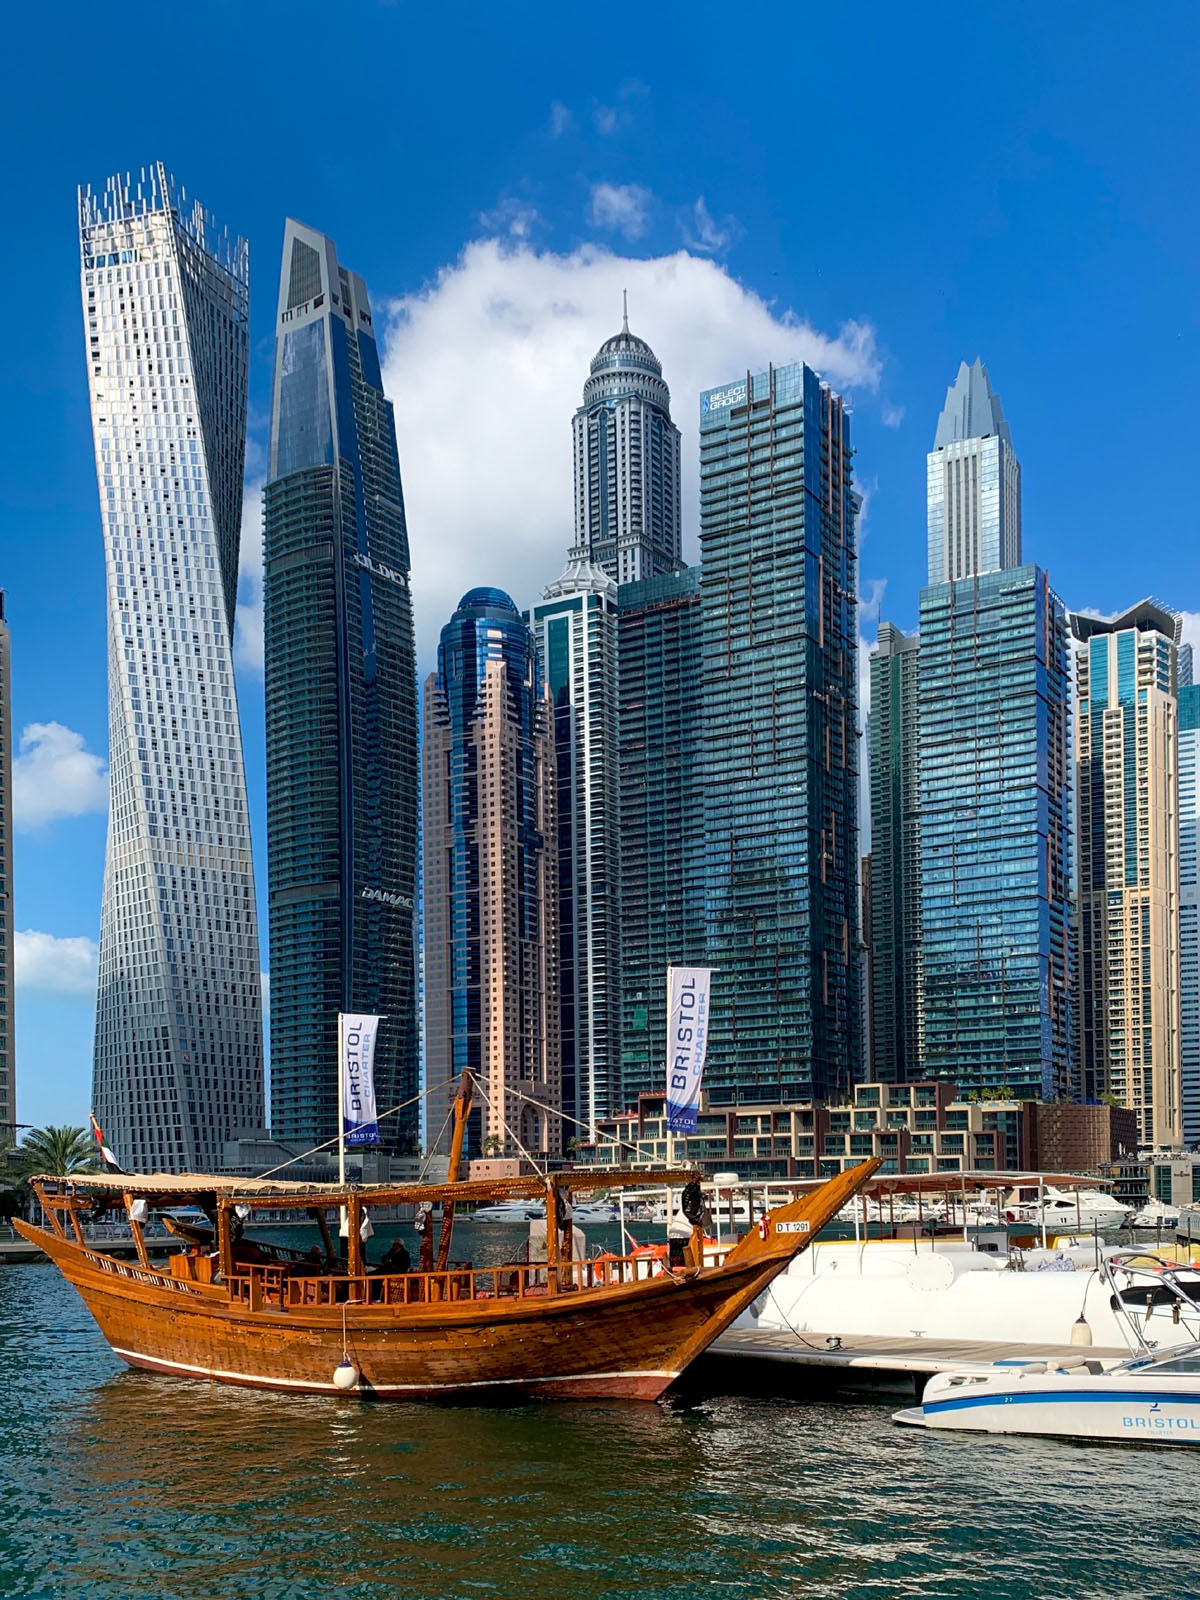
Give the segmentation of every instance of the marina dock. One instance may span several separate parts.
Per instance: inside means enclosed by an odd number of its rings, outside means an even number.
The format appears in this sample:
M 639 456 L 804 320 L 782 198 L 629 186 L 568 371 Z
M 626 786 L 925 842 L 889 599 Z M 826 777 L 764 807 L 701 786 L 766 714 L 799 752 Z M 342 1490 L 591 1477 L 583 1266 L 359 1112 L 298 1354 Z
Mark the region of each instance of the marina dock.
M 921 1389 L 925 1376 L 953 1370 L 983 1370 L 998 1362 L 1085 1355 L 1104 1362 L 1127 1359 L 1129 1349 L 1113 1347 L 1033 1344 L 912 1337 L 844 1336 L 805 1331 L 801 1336 L 789 1330 L 733 1328 L 718 1338 L 709 1349 L 706 1360 L 761 1364 L 782 1363 L 835 1375 L 845 1387 Z

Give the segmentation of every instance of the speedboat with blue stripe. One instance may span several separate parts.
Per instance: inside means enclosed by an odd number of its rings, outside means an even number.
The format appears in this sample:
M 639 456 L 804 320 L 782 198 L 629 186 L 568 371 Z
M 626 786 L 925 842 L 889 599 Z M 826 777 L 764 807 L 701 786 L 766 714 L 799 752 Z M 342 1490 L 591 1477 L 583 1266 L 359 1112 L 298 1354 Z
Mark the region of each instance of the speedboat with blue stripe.
M 921 1406 L 894 1413 L 894 1421 L 920 1427 L 1161 1444 L 1200 1444 L 1200 1346 L 1199 1342 L 1156 1353 L 1147 1353 L 1111 1365 L 1081 1351 L 1041 1361 L 999 1363 L 990 1368 L 941 1373 L 928 1380 Z

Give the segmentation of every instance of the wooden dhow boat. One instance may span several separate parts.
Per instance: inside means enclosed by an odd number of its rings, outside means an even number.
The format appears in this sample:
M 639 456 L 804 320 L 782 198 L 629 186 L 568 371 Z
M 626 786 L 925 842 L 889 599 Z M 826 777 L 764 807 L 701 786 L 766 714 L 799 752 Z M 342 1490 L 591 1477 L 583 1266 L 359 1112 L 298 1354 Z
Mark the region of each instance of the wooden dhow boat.
M 86 1175 L 32 1180 L 51 1228 L 15 1223 L 22 1235 L 41 1246 L 79 1293 L 114 1352 L 137 1369 L 261 1388 L 315 1394 L 344 1390 L 380 1400 L 431 1399 L 510 1400 L 517 1397 L 656 1399 L 755 1299 L 869 1178 L 880 1163 L 871 1159 L 767 1215 L 729 1249 L 714 1256 L 698 1223 L 671 1260 L 609 1254 L 594 1260 L 574 1258 L 569 1198 L 599 1188 L 668 1186 L 678 1192 L 698 1175 L 687 1170 L 553 1173 L 547 1176 L 431 1185 L 334 1186 L 198 1175 Z M 455 1205 L 519 1199 L 545 1203 L 546 1259 L 481 1268 L 451 1258 Z M 426 1224 L 416 1268 L 370 1267 L 365 1259 L 364 1220 L 371 1209 L 413 1204 Z M 245 1232 L 257 1211 L 307 1212 L 319 1230 L 323 1245 L 304 1252 L 252 1239 Z M 87 1243 L 82 1225 L 98 1212 L 118 1207 L 127 1213 L 139 1258 L 135 1266 Z M 161 1269 L 151 1265 L 142 1224 L 156 1210 L 186 1243 Z M 335 1247 L 328 1214 L 344 1207 L 348 1225 L 344 1256 Z M 208 1226 L 172 1219 L 170 1210 L 199 1207 Z M 442 1206 L 440 1237 L 435 1242 L 431 1207 Z M 459 1123 L 452 1172 L 462 1149 Z

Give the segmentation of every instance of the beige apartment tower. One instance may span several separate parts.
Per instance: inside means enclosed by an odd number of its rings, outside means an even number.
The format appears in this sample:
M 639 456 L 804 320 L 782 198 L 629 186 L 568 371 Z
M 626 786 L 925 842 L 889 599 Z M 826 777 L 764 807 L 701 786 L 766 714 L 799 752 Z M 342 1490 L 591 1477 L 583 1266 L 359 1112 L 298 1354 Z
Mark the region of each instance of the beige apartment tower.
M 448 1149 L 448 1117 L 462 1069 L 471 1068 L 479 1087 L 468 1131 L 468 1154 L 510 1157 L 558 1156 L 562 1150 L 555 776 L 550 703 L 535 651 L 534 637 L 508 596 L 492 588 L 468 592 L 442 633 L 436 672 L 426 679 L 423 724 L 424 927 L 427 1112 L 426 1150 Z
M 1085 1102 L 1110 1094 L 1137 1115 L 1139 1144 L 1165 1150 L 1182 1143 L 1180 1029 L 1180 923 L 1177 690 L 1181 674 L 1190 679 L 1190 652 L 1180 651 L 1181 618 L 1158 603 L 1146 599 L 1115 618 L 1071 617 L 1076 641 L 1076 736 L 1079 872 L 1080 1091 Z

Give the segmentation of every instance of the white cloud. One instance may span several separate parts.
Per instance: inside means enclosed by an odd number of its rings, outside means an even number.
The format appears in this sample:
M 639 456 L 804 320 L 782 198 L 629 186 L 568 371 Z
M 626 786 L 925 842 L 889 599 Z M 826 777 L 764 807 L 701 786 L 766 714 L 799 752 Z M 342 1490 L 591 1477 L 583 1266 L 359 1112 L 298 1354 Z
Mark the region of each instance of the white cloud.
M 96 942 L 86 936 L 60 937 L 33 930 L 15 931 L 15 979 L 18 989 L 65 994 L 91 994 L 95 992 L 98 949 Z
M 690 211 L 685 213 L 680 224 L 684 239 L 689 248 L 708 254 L 716 254 L 726 249 L 741 233 L 740 224 L 731 216 L 724 217 L 719 224 L 710 214 L 704 196 L 699 196 Z
M 480 214 L 479 223 L 489 235 L 507 234 L 516 240 L 528 240 L 542 219 L 535 207 L 515 197 L 505 197 L 494 209 Z
M 608 106 L 597 102 L 594 106 L 594 121 L 596 129 L 601 135 L 608 136 L 615 132 L 619 121 L 619 114 L 617 108 Z
M 555 100 L 551 106 L 549 124 L 550 133 L 552 138 L 556 138 L 573 129 L 575 125 L 572 113 L 562 102 Z
M 252 672 L 261 673 L 263 669 L 263 603 L 262 482 L 247 484 L 244 494 L 240 545 L 238 598 L 235 616 L 234 660 L 236 665 Z
M 104 812 L 108 804 L 108 780 L 103 757 L 87 750 L 84 736 L 57 722 L 27 724 L 20 737 L 18 753 L 13 762 L 13 818 L 17 829 L 31 830 L 61 818 Z
M 892 403 L 885 403 L 882 408 L 881 419 L 885 427 L 897 430 L 902 424 L 905 414 L 905 406 Z
M 831 335 L 767 304 L 714 262 L 683 252 L 648 260 L 625 259 L 593 245 L 564 256 L 492 239 L 475 242 L 425 290 L 392 304 L 385 339 L 384 387 L 394 403 L 410 534 L 420 661 L 428 671 L 439 632 L 465 589 L 480 583 L 505 587 L 521 607 L 531 604 L 561 570 L 573 536 L 570 425 L 593 354 L 620 325 L 622 290 L 628 287 L 631 325 L 656 349 L 672 392 L 674 417 L 683 431 L 685 560 L 696 561 L 698 391 L 765 366 L 805 359 L 841 390 L 875 388 L 880 374 L 873 328 L 853 321 Z
M 589 205 L 589 219 L 594 226 L 619 233 L 628 239 L 640 237 L 646 230 L 648 208 L 652 200 L 651 192 L 638 184 L 618 185 L 601 181 L 592 186 Z

